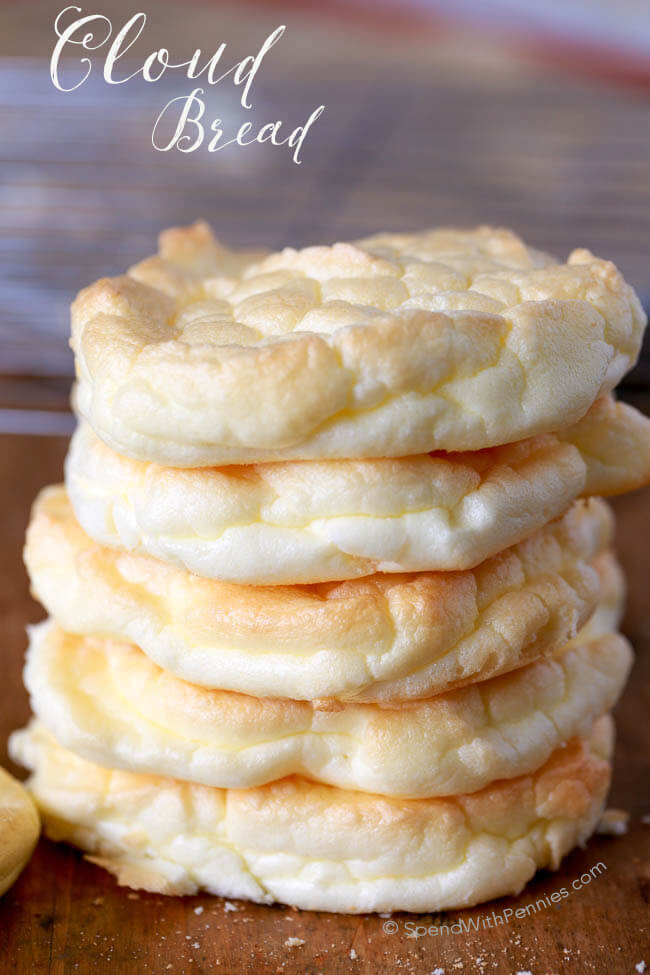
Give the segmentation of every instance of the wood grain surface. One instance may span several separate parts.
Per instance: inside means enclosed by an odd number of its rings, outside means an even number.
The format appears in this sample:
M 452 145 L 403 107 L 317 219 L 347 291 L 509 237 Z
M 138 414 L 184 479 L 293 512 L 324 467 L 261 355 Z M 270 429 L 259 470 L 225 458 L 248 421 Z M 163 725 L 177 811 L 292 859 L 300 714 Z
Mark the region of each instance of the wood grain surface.
M 43 840 L 17 884 L 0 901 L 0 971 L 24 974 L 73 975 L 77 973 L 146 973 L 152 975 L 213 972 L 234 973 L 409 973 L 416 975 L 471 973 L 554 975 L 561 973 L 634 974 L 642 960 L 650 966 L 650 826 L 641 819 L 650 813 L 650 618 L 648 608 L 650 565 L 650 489 L 617 500 L 619 553 L 629 576 L 629 603 L 625 629 L 637 649 L 637 662 L 617 715 L 618 738 L 615 777 L 610 803 L 631 813 L 628 833 L 621 837 L 599 836 L 566 859 L 559 873 L 542 872 L 519 898 L 507 898 L 470 910 L 442 916 L 336 916 L 254 905 L 205 896 L 174 900 L 118 888 L 107 874 L 84 861 L 78 852 Z M 0 551 L 0 592 L 3 644 L 2 680 L 0 684 L 0 762 L 8 764 L 4 750 L 8 733 L 25 722 L 29 708 L 21 680 L 25 623 L 42 617 L 42 610 L 31 600 L 19 555 L 31 500 L 42 484 L 60 480 L 66 440 L 54 437 L 2 436 L 0 442 L 0 518 L 4 543 Z M 564 887 L 571 892 L 558 906 L 530 908 L 528 916 L 498 924 L 492 915 L 534 904 Z M 466 930 L 447 932 L 434 926 L 462 920 Z M 415 938 L 406 923 L 418 924 L 426 932 Z

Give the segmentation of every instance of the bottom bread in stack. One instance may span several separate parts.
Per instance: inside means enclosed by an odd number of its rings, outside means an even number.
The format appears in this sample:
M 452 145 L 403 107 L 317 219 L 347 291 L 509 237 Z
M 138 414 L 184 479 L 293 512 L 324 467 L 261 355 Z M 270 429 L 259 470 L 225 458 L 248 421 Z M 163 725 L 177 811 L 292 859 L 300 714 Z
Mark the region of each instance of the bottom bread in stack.
M 122 884 L 168 894 L 187 894 L 200 890 L 267 903 L 278 901 L 308 909 L 354 913 L 376 911 L 432 911 L 473 905 L 502 895 L 518 893 L 540 867 L 557 867 L 564 854 L 590 837 L 600 817 L 610 781 L 614 722 L 604 715 L 584 734 L 559 747 L 535 773 L 496 782 L 475 793 L 454 797 L 411 800 L 347 791 L 293 776 L 252 789 L 226 790 L 97 766 L 64 749 L 38 722 L 12 736 L 12 756 L 33 771 L 30 784 L 51 838 L 70 842 L 89 852 L 91 860 L 113 872 Z

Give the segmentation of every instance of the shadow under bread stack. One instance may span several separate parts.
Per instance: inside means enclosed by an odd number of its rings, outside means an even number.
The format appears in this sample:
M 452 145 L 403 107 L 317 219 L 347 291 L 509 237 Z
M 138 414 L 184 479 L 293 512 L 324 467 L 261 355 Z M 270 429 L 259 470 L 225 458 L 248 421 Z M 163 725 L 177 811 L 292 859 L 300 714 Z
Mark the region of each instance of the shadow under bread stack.
M 612 549 L 613 515 L 600 498 L 650 483 L 650 421 L 610 395 L 638 355 L 646 320 L 636 296 L 613 265 L 579 249 L 562 265 L 503 230 L 436 230 L 263 255 L 227 252 L 201 223 L 161 234 L 159 255 L 81 292 L 71 308 L 79 422 L 66 462 L 66 485 L 44 489 L 34 506 L 24 553 L 34 592 L 52 618 L 31 629 L 25 676 L 36 718 L 11 739 L 11 755 L 32 770 L 29 786 L 51 837 L 78 845 L 126 885 L 178 895 L 198 891 L 332 911 L 439 911 L 518 892 L 540 867 L 552 866 L 593 832 L 602 811 L 610 778 L 614 726 L 609 716 L 631 667 L 630 646 L 619 633 L 623 580 Z

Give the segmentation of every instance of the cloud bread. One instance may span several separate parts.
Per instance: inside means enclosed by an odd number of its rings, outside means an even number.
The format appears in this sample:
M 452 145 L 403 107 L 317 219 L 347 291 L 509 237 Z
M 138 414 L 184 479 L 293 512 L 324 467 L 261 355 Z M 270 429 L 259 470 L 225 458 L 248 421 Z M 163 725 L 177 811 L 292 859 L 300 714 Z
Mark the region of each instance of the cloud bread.
M 280 698 L 263 699 L 190 685 L 164 672 L 134 646 L 98 638 L 72 636 L 50 621 L 31 629 L 25 676 L 33 711 L 61 744 L 87 759 L 107 767 L 159 775 L 225 788 L 248 788 L 296 774 L 345 789 L 417 798 L 475 792 L 493 781 L 529 773 L 542 765 L 558 745 L 589 729 L 597 717 L 614 707 L 632 664 L 632 652 L 625 638 L 614 634 L 575 640 L 569 649 L 514 672 L 432 698 L 392 708 L 352 703 L 326 708 Z
M 90 853 L 90 859 L 114 873 L 122 885 L 168 894 L 192 894 L 198 890 L 267 903 L 278 901 L 306 909 L 346 912 L 393 911 L 433 911 L 470 906 L 502 895 L 519 893 L 540 867 L 557 868 L 565 853 L 591 836 L 601 813 L 610 781 L 613 723 L 608 716 L 598 720 L 590 734 L 556 750 L 542 768 L 531 775 L 495 783 L 480 792 L 449 799 L 400 799 L 348 792 L 294 777 L 252 790 L 223 790 L 100 768 L 65 750 L 37 723 L 11 736 L 11 755 L 32 770 L 30 784 L 51 839 L 68 841 Z
M 415 234 L 381 235 L 350 244 L 283 250 L 257 261 L 228 252 L 216 242 L 206 224 L 163 233 L 158 253 L 116 279 L 102 279 L 80 293 L 72 305 L 72 340 L 78 379 L 76 406 L 102 439 L 120 453 L 165 465 L 185 467 L 297 459 L 403 456 L 437 450 L 474 450 L 520 440 L 578 421 L 599 396 L 611 390 L 636 360 L 646 320 L 638 298 L 611 263 L 577 249 L 564 264 L 529 248 L 510 231 L 482 227 L 472 230 L 438 229 Z
M 33 799 L 23 786 L 6 771 L 0 767 L 0 896 L 13 884 L 29 860 L 40 833 L 40 819 Z
M 102 635 L 136 644 L 160 666 L 191 683 L 252 694 L 303 699 L 333 698 L 391 702 L 431 696 L 445 689 L 509 671 L 563 645 L 585 623 L 601 596 L 598 556 L 612 541 L 612 514 L 604 501 L 577 501 L 565 515 L 512 548 L 464 573 L 379 574 L 357 580 L 301 586 L 249 587 L 203 579 L 152 558 L 108 549 L 90 540 L 76 521 L 63 487 L 46 488 L 36 500 L 27 534 L 25 557 L 34 593 L 67 632 Z
M 468 569 L 517 542 L 559 515 L 580 495 L 615 494 L 650 482 L 650 421 L 632 408 L 607 397 L 599 400 L 579 423 L 557 435 L 549 434 L 497 448 L 455 455 L 424 455 L 398 459 L 310 461 L 184 470 L 143 463 L 113 452 L 83 422 L 73 437 L 66 464 L 66 485 L 76 516 L 89 535 L 101 544 L 154 556 L 202 576 L 255 585 L 299 583 L 347 579 L 373 573 Z
M 650 420 L 630 405 L 617 401 L 611 396 L 601 397 L 578 423 L 559 432 L 558 436 L 563 442 L 572 444 L 579 452 L 587 468 L 584 495 L 614 496 L 645 486 L 650 480 Z

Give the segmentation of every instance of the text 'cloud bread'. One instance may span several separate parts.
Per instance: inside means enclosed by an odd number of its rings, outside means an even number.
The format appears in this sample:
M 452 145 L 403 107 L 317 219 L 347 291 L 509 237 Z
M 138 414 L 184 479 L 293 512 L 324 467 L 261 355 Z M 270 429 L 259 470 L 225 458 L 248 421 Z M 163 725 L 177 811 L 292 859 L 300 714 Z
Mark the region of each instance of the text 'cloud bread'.
M 73 437 L 66 463 L 66 487 L 77 518 L 90 537 L 110 547 L 145 553 L 205 577 L 255 585 L 306 583 L 353 578 L 378 572 L 468 569 L 517 542 L 563 513 L 578 496 L 618 494 L 650 482 L 650 419 L 610 396 L 601 398 L 578 423 L 562 431 L 495 448 L 461 454 L 439 454 L 390 459 L 304 461 L 183 470 L 132 460 L 109 449 L 83 421 Z
M 45 488 L 34 503 L 24 556 L 35 595 L 64 629 L 76 634 L 99 635 L 136 644 L 161 667 L 192 683 L 255 695 L 311 700 L 329 698 L 391 702 L 420 698 L 512 670 L 562 646 L 577 633 L 603 597 L 601 577 L 607 569 L 613 522 L 607 503 L 596 499 L 575 502 L 566 514 L 518 544 L 463 573 L 379 574 L 349 581 L 298 586 L 251 587 L 201 578 L 150 557 L 108 549 L 92 541 L 77 523 L 63 486 Z
M 518 894 L 540 867 L 557 868 L 564 855 L 591 836 L 601 815 L 611 775 L 613 723 L 607 715 L 597 721 L 590 734 L 556 750 L 542 768 L 528 776 L 497 782 L 474 794 L 442 799 L 400 799 L 345 791 L 294 776 L 256 789 L 224 790 L 101 768 L 65 750 L 37 723 L 11 736 L 11 756 L 33 771 L 28 784 L 41 810 L 47 834 L 54 840 L 65 840 L 89 852 L 91 860 L 113 872 L 121 884 L 167 894 L 191 894 L 199 890 L 266 903 L 277 901 L 305 909 L 345 912 L 392 911 L 435 911 L 468 906 L 508 894 Z
M 102 279 L 80 293 L 72 306 L 72 340 L 78 379 L 76 406 L 101 438 L 118 451 L 143 460 L 184 467 L 292 459 L 400 456 L 438 450 L 473 450 L 515 441 L 575 423 L 598 397 L 611 390 L 636 361 L 646 320 L 638 298 L 613 265 L 584 250 L 575 250 L 564 264 L 529 248 L 511 232 L 483 227 L 473 230 L 440 229 L 407 235 L 378 235 L 355 243 L 281 251 L 256 260 L 254 255 L 234 255 L 218 245 L 205 223 L 161 234 L 159 255 L 141 262 L 120 278 Z

